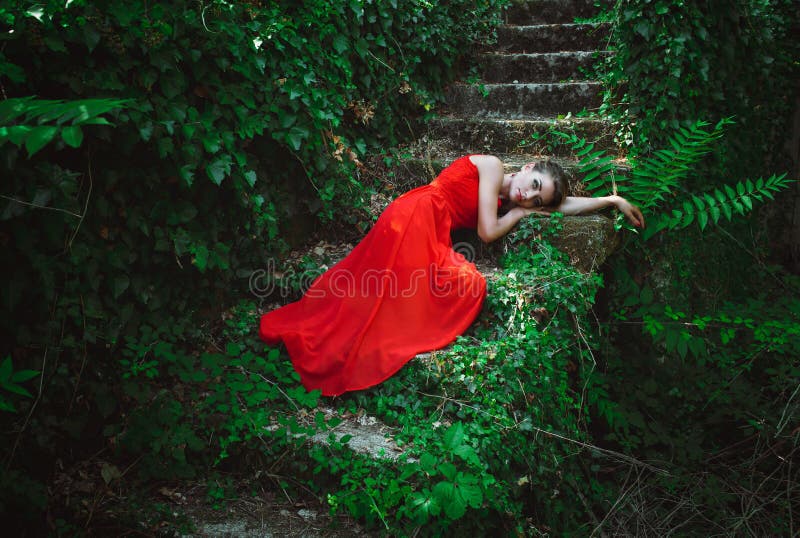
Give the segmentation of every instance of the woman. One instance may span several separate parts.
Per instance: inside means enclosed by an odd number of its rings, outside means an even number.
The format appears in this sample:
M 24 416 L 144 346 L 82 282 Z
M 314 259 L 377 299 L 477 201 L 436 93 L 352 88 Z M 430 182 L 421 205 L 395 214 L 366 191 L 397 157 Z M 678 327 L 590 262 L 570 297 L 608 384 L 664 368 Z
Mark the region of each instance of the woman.
M 593 198 L 565 197 L 565 177 L 562 168 L 551 162 L 528 163 L 515 173 L 505 174 L 501 160 L 490 155 L 468 155 L 455 160 L 430 184 L 408 191 L 389 205 L 367 235 L 348 256 L 319 277 L 300 300 L 263 315 L 260 322 L 260 337 L 270 344 L 284 343 L 304 386 L 309 390 L 319 389 L 326 397 L 367 388 L 386 380 L 417 354 L 443 347 L 465 331 L 479 313 L 486 293 L 486 281 L 473 264 L 452 249 L 451 229 L 467 227 L 476 228 L 481 240 L 490 242 L 507 234 L 523 216 L 557 210 L 571 216 L 614 205 L 637 227 L 645 226 L 641 211 L 619 196 Z M 497 214 L 504 200 L 513 205 L 503 216 Z

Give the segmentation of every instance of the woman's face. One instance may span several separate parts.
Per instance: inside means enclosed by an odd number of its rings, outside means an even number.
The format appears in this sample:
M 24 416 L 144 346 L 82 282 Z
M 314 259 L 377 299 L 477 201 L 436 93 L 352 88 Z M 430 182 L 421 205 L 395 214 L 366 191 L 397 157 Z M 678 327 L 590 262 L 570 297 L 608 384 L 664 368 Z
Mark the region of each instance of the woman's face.
M 534 164 L 526 164 L 512 177 L 509 192 L 509 199 L 516 204 L 525 208 L 531 208 L 544 207 L 552 204 L 555 191 L 555 186 L 553 181 L 549 174 L 534 170 Z

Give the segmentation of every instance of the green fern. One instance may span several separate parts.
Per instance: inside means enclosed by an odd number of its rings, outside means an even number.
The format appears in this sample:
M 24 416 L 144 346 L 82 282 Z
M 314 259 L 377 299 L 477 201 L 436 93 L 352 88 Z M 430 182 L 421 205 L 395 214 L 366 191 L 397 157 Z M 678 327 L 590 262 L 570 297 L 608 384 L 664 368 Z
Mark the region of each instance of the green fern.
M 573 133 L 566 133 L 558 131 L 552 131 L 553 135 L 562 139 L 564 143 L 568 144 L 573 152 L 580 160 L 577 166 L 577 171 L 586 189 L 598 195 L 612 194 L 617 178 L 623 177 L 617 175 L 617 166 L 614 162 L 614 157 L 601 150 L 594 151 L 595 144 L 577 136 Z
M 786 174 L 772 176 L 765 180 L 760 178 L 754 182 L 748 179 L 732 185 L 727 185 L 699 195 L 689 194 L 681 205 L 667 214 L 659 214 L 658 208 L 674 203 L 679 192 L 685 192 L 684 183 L 704 156 L 712 151 L 714 143 L 722 137 L 726 126 L 734 122 L 725 117 L 708 131 L 709 122 L 699 121 L 687 128 L 679 128 L 669 139 L 669 148 L 661 149 L 646 157 L 633 157 L 629 159 L 630 170 L 628 175 L 622 172 L 612 157 L 602 150 L 595 151 L 595 145 L 571 133 L 553 132 L 564 143 L 568 144 L 579 159 L 577 173 L 587 190 L 596 195 L 615 193 L 621 194 L 648 212 L 648 228 L 642 231 L 642 238 L 646 239 L 665 229 L 673 230 L 683 228 L 695 222 L 704 230 L 709 223 L 717 225 L 723 216 L 729 221 L 736 215 L 744 215 L 753 209 L 753 201 L 760 202 L 790 185 L 792 181 L 786 178 Z
M 753 209 L 753 200 L 761 202 L 766 198 L 774 200 L 773 194 L 787 187 L 792 183 L 785 174 L 773 175 L 767 179 L 759 178 L 754 182 L 749 179 L 738 183 L 733 187 L 726 185 L 721 189 L 715 189 L 699 196 L 691 195 L 690 200 L 683 202 L 682 209 L 673 209 L 671 217 L 659 219 L 653 228 L 657 228 L 647 236 L 667 227 L 672 230 L 686 227 L 696 220 L 701 229 L 705 229 L 709 222 L 716 225 L 723 216 L 730 222 L 735 214 L 744 215 Z
M 670 148 L 657 150 L 649 157 L 631 159 L 631 180 L 623 194 L 644 209 L 648 209 L 658 206 L 676 193 L 700 160 L 712 150 L 713 144 L 723 136 L 725 126 L 734 123 L 727 117 L 718 122 L 710 132 L 704 129 L 710 123 L 700 120 L 688 128 L 680 128 L 668 139 Z
M 68 146 L 79 147 L 83 139 L 82 125 L 94 124 L 111 125 L 102 115 L 114 109 L 125 107 L 131 100 L 107 99 L 88 99 L 72 101 L 46 100 L 35 99 L 31 97 L 5 99 L 0 104 L 0 145 L 9 142 L 20 147 L 24 146 L 30 158 L 60 134 L 62 139 Z

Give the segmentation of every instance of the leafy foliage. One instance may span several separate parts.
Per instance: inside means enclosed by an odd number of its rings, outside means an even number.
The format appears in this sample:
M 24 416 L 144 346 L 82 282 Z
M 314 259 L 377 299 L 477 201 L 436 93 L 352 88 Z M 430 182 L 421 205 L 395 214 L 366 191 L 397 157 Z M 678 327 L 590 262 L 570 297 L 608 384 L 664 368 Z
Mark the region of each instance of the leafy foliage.
M 101 99 L 91 99 L 68 102 L 49 100 L 38 100 L 30 98 L 12 98 L 0 102 L 0 146 L 8 141 L 18 146 L 24 146 L 30 158 L 58 135 L 66 145 L 73 148 L 79 147 L 83 139 L 82 125 L 111 125 L 101 115 L 125 105 L 125 100 Z
M 785 173 L 754 181 L 749 179 L 697 194 L 691 194 L 692 189 L 705 183 L 697 174 L 703 157 L 711 153 L 714 144 L 722 138 L 724 126 L 730 124 L 730 120 L 724 119 L 717 123 L 712 130 L 706 132 L 707 122 L 697 121 L 688 128 L 679 128 L 668 138 L 669 146 L 645 155 L 629 156 L 625 168 L 619 168 L 613 156 L 602 150 L 594 150 L 594 144 L 572 133 L 553 131 L 551 137 L 568 145 L 580 159 L 576 170 L 585 190 L 600 195 L 621 194 L 645 210 L 656 211 L 670 205 L 679 206 L 666 214 L 648 215 L 648 228 L 641 234 L 644 240 L 666 229 L 674 230 L 687 227 L 696 220 L 701 229 L 705 229 L 709 222 L 716 225 L 723 214 L 729 222 L 734 214 L 743 215 L 753 210 L 753 201 L 774 200 L 773 193 L 786 189 L 792 184 Z
M 729 165 L 749 168 L 761 166 L 763 157 L 772 153 L 780 133 L 761 119 L 767 117 L 784 123 L 794 90 L 790 81 L 796 78 L 797 41 L 791 37 L 798 13 L 790 0 L 726 0 L 722 2 L 704 3 L 663 0 L 619 0 L 608 7 L 601 19 L 610 22 L 614 53 L 601 71 L 608 90 L 602 113 L 629 118 L 622 123 L 632 125 L 639 147 L 664 145 L 665 134 L 680 126 L 687 126 L 697 118 L 721 118 L 735 115 L 744 129 L 735 137 L 726 142 L 732 146 L 727 153 L 739 157 Z
M 23 420 L 32 402 L 12 402 L 21 414 L 3 416 L 8 450 L 5 478 L 23 471 L 42 484 L 54 470 L 35 462 L 123 443 L 126 453 L 143 453 L 154 474 L 189 476 L 214 461 L 204 452 L 189 402 L 164 393 L 162 379 L 197 371 L 197 362 L 223 359 L 190 353 L 179 344 L 202 335 L 230 297 L 247 293 L 248 277 L 289 244 L 301 243 L 323 221 L 343 235 L 372 221 L 363 208 L 370 185 L 360 182 L 360 159 L 367 150 L 402 138 L 415 118 L 433 109 L 460 56 L 473 40 L 487 33 L 503 2 L 376 2 L 315 0 L 304 2 L 110 2 L 9 1 L 0 8 L 4 29 L 0 54 L 0 83 L 3 95 L 0 168 L 6 181 L 0 213 L 0 247 L 8 263 L 0 271 L 2 357 L 9 355 L 19 369 L 42 371 L 42 392 L 29 422 Z M 3 503 L 21 500 L 10 490 Z

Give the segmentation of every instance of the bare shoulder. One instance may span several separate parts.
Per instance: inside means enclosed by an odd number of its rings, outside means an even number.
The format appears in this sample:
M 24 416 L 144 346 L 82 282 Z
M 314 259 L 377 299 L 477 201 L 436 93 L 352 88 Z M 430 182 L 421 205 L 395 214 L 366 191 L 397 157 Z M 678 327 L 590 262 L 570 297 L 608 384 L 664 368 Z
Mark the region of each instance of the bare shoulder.
M 471 155 L 469 158 L 472 163 L 481 170 L 492 171 L 503 170 L 503 163 L 499 158 L 493 155 Z

